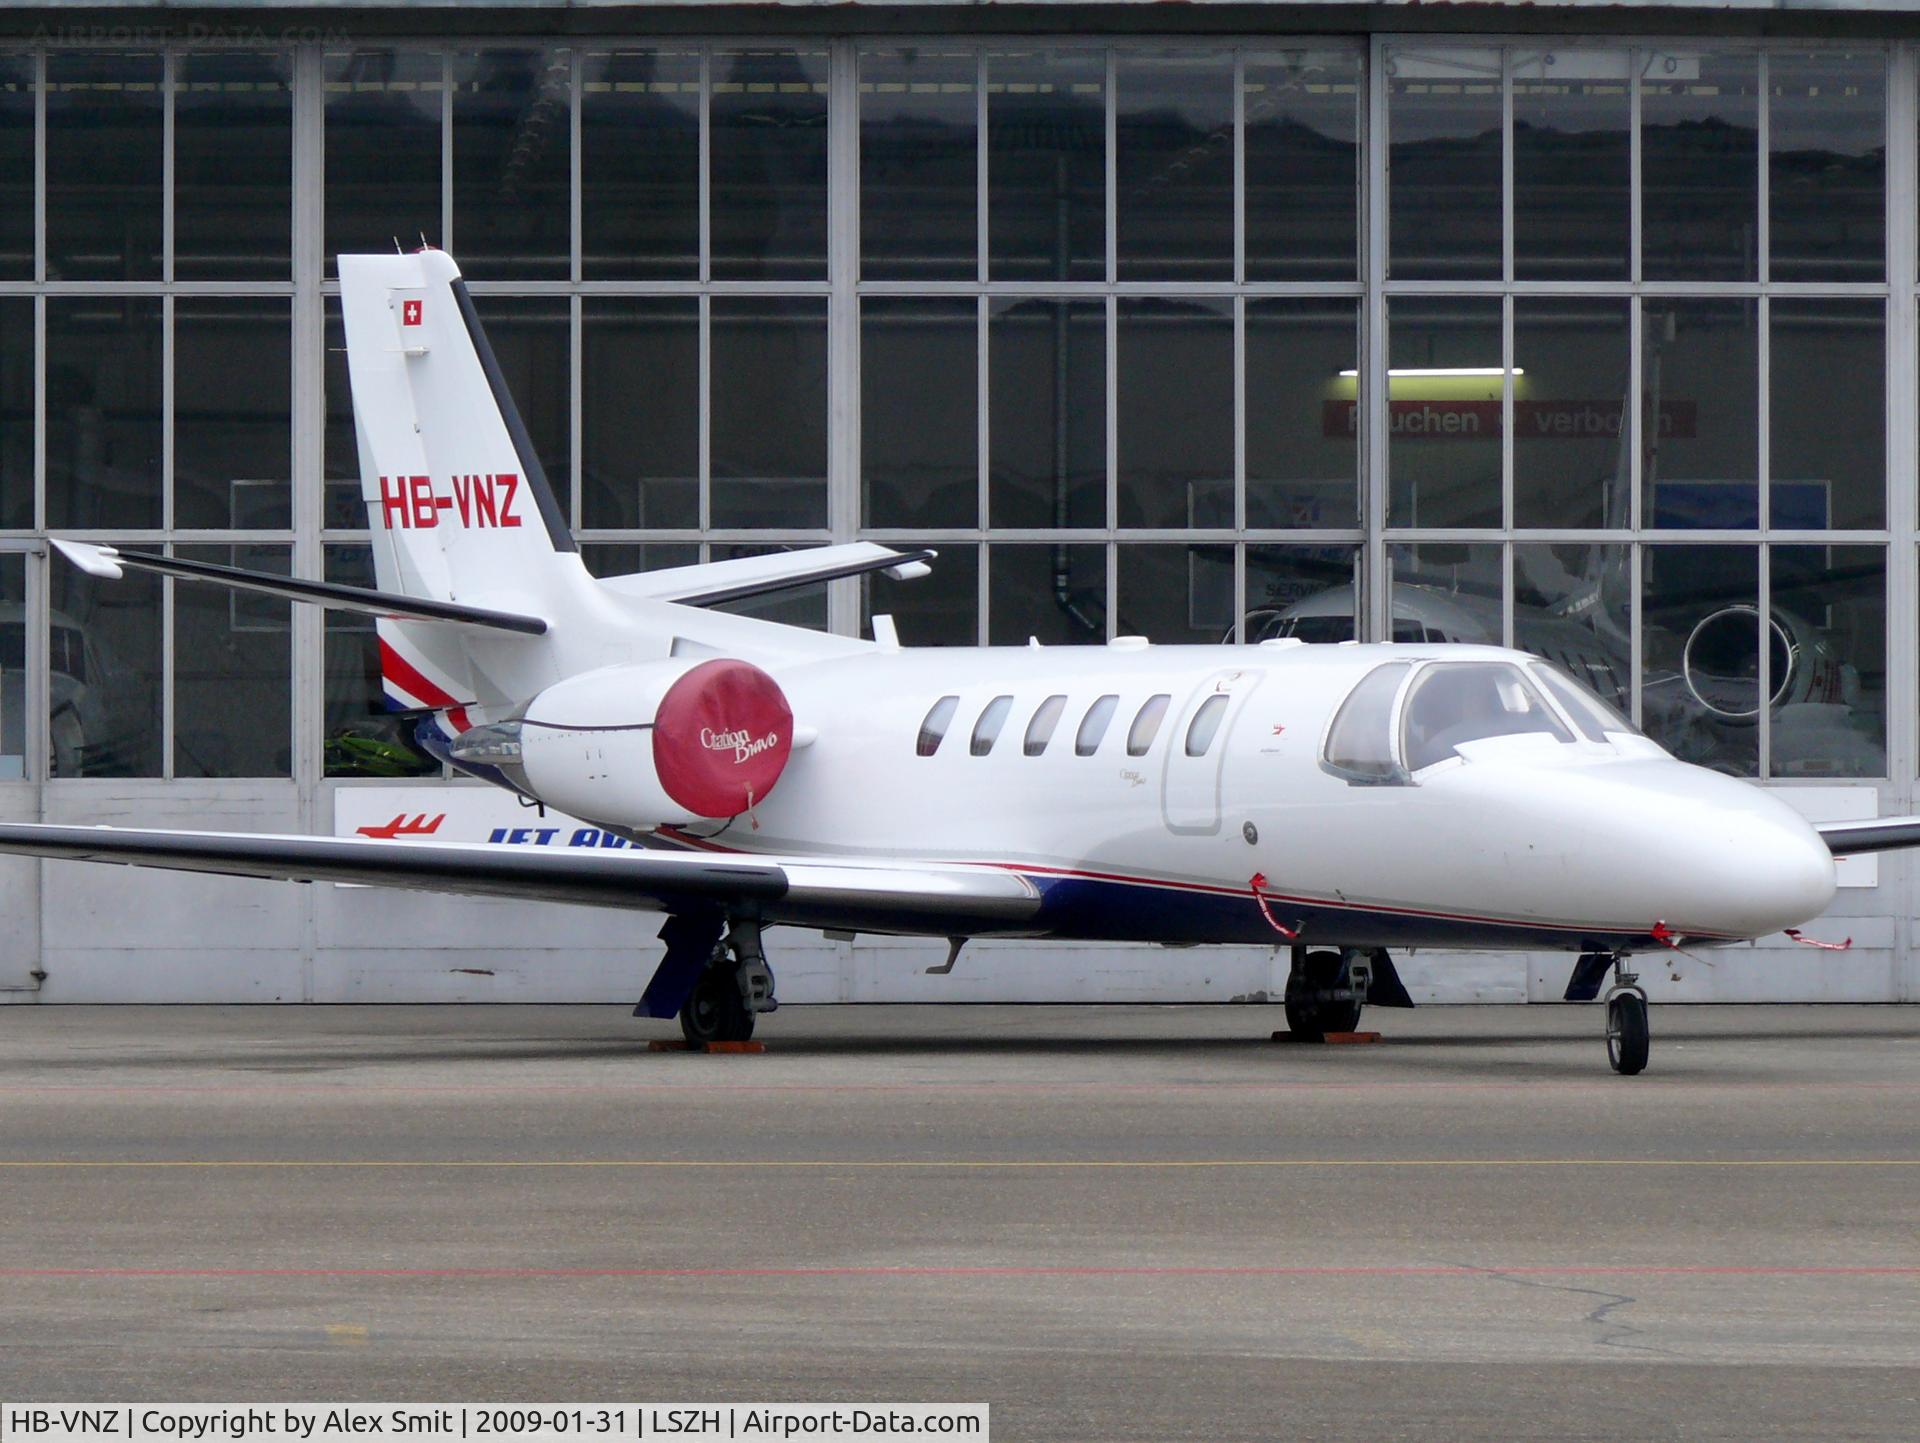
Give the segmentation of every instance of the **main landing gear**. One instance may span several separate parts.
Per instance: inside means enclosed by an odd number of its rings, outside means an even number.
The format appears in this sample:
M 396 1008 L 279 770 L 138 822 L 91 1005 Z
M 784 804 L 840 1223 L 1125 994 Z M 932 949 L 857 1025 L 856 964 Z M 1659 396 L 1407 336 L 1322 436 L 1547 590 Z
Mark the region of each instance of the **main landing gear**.
M 775 1010 L 774 979 L 761 946 L 761 927 L 758 918 L 743 914 L 727 918 L 715 911 L 670 914 L 660 932 L 666 951 L 634 1014 L 664 1019 L 677 1016 L 686 1041 L 693 1046 L 750 1040 L 757 1014 Z
M 775 1010 L 774 980 L 761 946 L 759 921 L 736 917 L 723 940 L 716 945 L 707 964 L 679 1013 L 680 1028 L 687 1043 L 698 1046 L 716 1042 L 744 1042 L 751 1038 L 757 1013 Z
M 1303 1041 L 1319 1041 L 1329 1034 L 1357 1031 L 1364 1005 L 1370 1001 L 1379 1006 L 1409 1008 L 1414 1005 L 1385 949 L 1310 950 L 1297 946 L 1292 949 L 1292 962 L 1284 993 L 1285 1013 L 1290 1033 Z
M 1587 953 L 1577 958 L 1564 997 L 1569 1002 L 1589 1002 L 1599 996 L 1609 971 L 1613 978 L 1605 993 L 1606 1040 L 1609 1062 L 1614 1071 L 1623 1075 L 1637 1075 L 1648 1063 L 1650 1040 L 1646 994 L 1639 984 L 1637 974 L 1628 969 L 1625 953 Z

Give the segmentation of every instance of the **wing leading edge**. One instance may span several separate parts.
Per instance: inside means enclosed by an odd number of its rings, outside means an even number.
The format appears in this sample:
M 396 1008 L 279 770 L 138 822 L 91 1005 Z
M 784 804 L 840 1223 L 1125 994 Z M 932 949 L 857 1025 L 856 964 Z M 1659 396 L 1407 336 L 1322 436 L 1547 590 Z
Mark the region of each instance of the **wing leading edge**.
M 1920 846 L 1920 817 L 1905 817 L 1822 823 L 1816 824 L 1816 828 L 1835 856 L 1847 856 Z
M 768 921 L 889 931 L 1016 931 L 1039 910 L 1041 895 L 1025 878 L 1001 869 L 951 864 L 668 853 L 641 850 L 579 852 L 457 843 L 0 823 L 0 853 L 303 882 L 340 882 L 393 888 L 668 912 L 750 904 Z

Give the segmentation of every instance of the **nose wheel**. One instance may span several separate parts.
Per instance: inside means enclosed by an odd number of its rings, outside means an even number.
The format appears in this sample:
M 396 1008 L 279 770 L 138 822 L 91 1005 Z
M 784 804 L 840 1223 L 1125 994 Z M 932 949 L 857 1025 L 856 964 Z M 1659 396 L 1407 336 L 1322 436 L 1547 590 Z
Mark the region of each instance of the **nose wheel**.
M 1649 1059 L 1650 1043 L 1647 998 L 1638 986 L 1636 975 L 1625 970 L 1624 959 L 1615 958 L 1615 982 L 1606 999 L 1606 1040 L 1609 1063 L 1615 1072 L 1627 1076 L 1636 1075 L 1643 1071 Z

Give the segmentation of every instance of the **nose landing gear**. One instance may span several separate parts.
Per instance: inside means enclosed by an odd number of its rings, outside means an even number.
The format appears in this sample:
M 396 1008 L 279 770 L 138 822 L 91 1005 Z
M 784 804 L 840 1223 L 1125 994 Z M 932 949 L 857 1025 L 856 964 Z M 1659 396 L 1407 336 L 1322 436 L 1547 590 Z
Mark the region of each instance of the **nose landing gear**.
M 1606 1039 L 1609 1064 L 1616 1073 L 1629 1076 L 1639 1074 L 1647 1065 L 1650 1047 L 1647 997 L 1638 984 L 1637 974 L 1626 970 L 1624 957 L 1615 957 L 1614 962 L 1614 982 L 1606 997 Z

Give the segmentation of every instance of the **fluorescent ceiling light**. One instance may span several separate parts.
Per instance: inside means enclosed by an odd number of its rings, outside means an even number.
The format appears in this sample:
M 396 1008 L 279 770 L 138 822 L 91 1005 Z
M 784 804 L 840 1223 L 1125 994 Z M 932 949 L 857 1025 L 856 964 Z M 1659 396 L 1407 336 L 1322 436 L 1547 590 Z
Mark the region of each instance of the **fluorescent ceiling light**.
M 1440 377 L 1445 378 L 1498 377 L 1506 374 L 1505 369 L 1497 366 L 1479 367 L 1391 368 L 1388 373 L 1389 377 Z M 1339 372 L 1340 377 L 1357 378 L 1359 372 L 1355 369 L 1344 369 Z M 1524 369 L 1517 366 L 1511 369 L 1514 376 L 1525 375 Z

